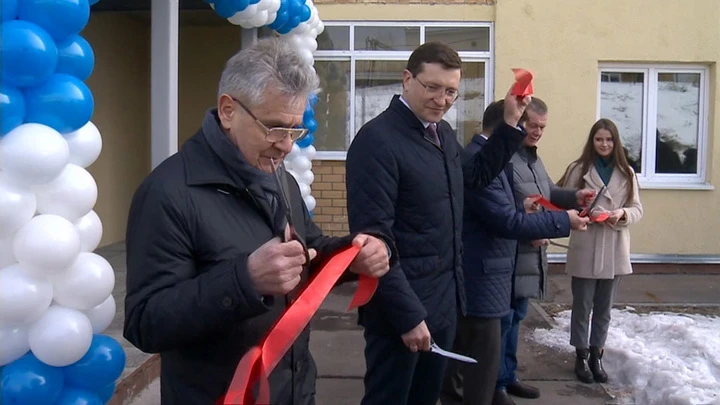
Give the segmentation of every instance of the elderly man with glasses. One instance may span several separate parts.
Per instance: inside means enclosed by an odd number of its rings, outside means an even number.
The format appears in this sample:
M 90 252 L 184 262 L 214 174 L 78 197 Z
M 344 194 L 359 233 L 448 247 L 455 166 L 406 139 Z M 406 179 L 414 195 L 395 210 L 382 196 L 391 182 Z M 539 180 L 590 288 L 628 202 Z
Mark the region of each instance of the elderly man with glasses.
M 127 291 L 124 336 L 142 351 L 162 354 L 161 399 L 162 405 L 213 405 L 226 393 L 241 357 L 260 342 L 323 261 L 339 249 L 353 244 L 362 247 L 345 278 L 358 274 L 379 277 L 388 272 L 393 241 L 369 227 L 361 233 L 336 238 L 323 236 L 321 230 L 311 221 L 296 181 L 282 169 L 282 160 L 308 131 L 300 127 L 308 94 L 317 91 L 318 79 L 312 68 L 285 42 L 275 38 L 262 40 L 233 56 L 227 63 L 220 79 L 217 108 L 209 109 L 198 132 L 185 143 L 179 153 L 168 158 L 145 179 L 133 197 L 127 228 Z M 269 376 L 271 403 L 281 405 L 314 405 L 316 369 L 308 348 L 309 330 L 305 329 Z
M 509 93 L 504 102 L 503 120 L 483 149 L 474 156 L 466 155 L 451 125 L 442 118 L 458 98 L 463 65 L 456 51 L 441 43 L 425 43 L 412 52 L 402 76 L 402 94 L 394 96 L 388 108 L 361 128 L 348 151 L 346 175 L 350 231 L 371 227 L 392 236 L 400 257 L 380 282 L 374 298 L 359 310 L 359 322 L 365 327 L 366 357 L 365 394 L 361 405 L 389 404 L 398 405 L 435 405 L 439 396 L 447 359 L 429 351 L 433 342 L 443 349 L 451 349 L 455 337 L 458 312 L 465 314 L 465 294 L 462 269 L 462 242 L 463 186 L 481 190 L 497 176 L 524 140 L 524 132 L 516 125 L 531 97 L 517 97 Z

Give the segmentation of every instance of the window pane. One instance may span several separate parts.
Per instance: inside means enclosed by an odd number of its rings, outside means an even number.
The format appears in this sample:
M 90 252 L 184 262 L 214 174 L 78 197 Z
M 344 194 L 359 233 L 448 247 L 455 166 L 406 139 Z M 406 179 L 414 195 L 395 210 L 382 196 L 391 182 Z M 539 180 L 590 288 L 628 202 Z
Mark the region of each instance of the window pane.
M 458 140 L 463 146 L 470 142 L 473 135 L 480 133 L 480 124 L 485 107 L 485 62 L 463 62 L 463 77 L 460 84 L 459 93 L 460 94 L 454 105 L 446 114 L 444 119 L 448 121 L 457 132 Z
M 319 151 L 346 151 L 350 129 L 349 113 L 350 105 L 350 61 L 320 61 L 316 60 L 314 65 L 320 79 L 321 91 L 318 95 L 318 101 L 315 108 L 315 116 L 318 126 L 314 135 L 315 139 L 314 146 Z
M 641 173 L 641 159 L 643 116 L 643 91 L 644 73 L 628 72 L 602 72 L 601 77 L 601 117 L 611 119 L 618 128 L 622 142 L 627 152 L 629 162 L 636 172 Z
M 489 32 L 489 27 L 426 27 L 425 32 L 425 42 L 442 42 L 452 47 L 457 51 L 489 51 L 490 47 Z
M 656 173 L 697 173 L 698 162 L 697 161 L 700 89 L 701 77 L 700 73 L 692 74 L 658 73 L 658 80 L 656 166 Z
M 420 43 L 420 31 L 419 27 L 385 27 L 355 26 L 354 46 L 356 50 L 391 51 L 413 51 Z
M 345 26 L 325 26 L 324 30 L 317 38 L 318 50 L 349 50 L 349 27 Z
M 402 74 L 406 65 L 406 61 L 357 61 L 355 73 L 355 128 L 357 130 L 368 121 L 378 115 L 387 108 L 394 94 L 400 94 L 402 91 Z

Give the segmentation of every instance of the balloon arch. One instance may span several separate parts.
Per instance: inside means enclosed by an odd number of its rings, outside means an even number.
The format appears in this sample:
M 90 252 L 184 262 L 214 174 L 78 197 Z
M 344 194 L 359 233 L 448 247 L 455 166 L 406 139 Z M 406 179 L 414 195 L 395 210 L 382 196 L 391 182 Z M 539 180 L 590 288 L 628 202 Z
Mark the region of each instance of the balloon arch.
M 110 262 L 94 252 L 101 240 L 103 229 L 101 221 L 94 209 L 98 194 L 97 184 L 87 168 L 96 161 L 102 150 L 102 136 L 91 120 L 94 110 L 94 98 L 85 81 L 93 71 L 95 62 L 92 47 L 80 34 L 90 18 L 90 6 L 99 0 L 2 0 L 0 58 L 1 63 L 0 100 L 1 125 L 0 140 L 0 370 L 0 394 L 3 404 L 34 405 L 107 404 L 127 363 L 125 354 L 118 340 L 103 334 L 115 318 L 116 306 L 112 293 L 116 277 Z M 311 63 L 317 46 L 316 37 L 325 29 L 311 0 L 216 0 L 206 2 L 221 16 L 244 28 L 269 27 L 292 43 L 304 59 Z M 313 108 L 317 99 L 311 96 L 302 121 L 310 134 L 295 145 L 286 160 L 287 168 L 297 179 L 310 214 L 316 205 L 309 188 L 314 179 L 311 162 L 315 155 L 313 142 L 316 124 Z

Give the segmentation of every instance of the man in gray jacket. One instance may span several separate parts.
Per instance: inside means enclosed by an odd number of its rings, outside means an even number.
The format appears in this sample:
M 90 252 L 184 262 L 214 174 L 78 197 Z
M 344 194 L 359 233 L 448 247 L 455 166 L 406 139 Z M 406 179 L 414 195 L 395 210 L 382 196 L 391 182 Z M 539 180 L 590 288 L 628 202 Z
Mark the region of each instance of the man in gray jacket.
M 546 239 L 529 241 L 519 241 L 514 276 L 514 291 L 510 313 L 501 320 L 502 346 L 501 364 L 493 405 L 515 405 L 508 394 L 524 398 L 537 398 L 540 394 L 539 390 L 518 380 L 515 374 L 517 367 L 517 354 L 519 323 L 526 317 L 530 298 L 543 298 L 546 290 L 547 280 L 547 260 L 546 247 L 550 242 Z M 593 190 L 566 189 L 555 186 L 537 153 L 537 144 L 542 136 L 547 123 L 548 108 L 541 99 L 533 97 L 524 114 L 521 122 L 528 134 L 523 145 L 510 160 L 513 170 L 513 179 L 516 201 L 522 201 L 530 195 L 540 194 L 555 205 L 564 209 L 573 209 L 585 205 L 586 201 L 594 194 Z

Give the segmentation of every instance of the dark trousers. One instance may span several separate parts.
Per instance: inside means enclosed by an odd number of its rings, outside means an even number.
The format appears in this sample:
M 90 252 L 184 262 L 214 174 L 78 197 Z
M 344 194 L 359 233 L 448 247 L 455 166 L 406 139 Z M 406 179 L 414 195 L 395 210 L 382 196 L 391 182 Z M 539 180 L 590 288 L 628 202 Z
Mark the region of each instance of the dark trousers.
M 452 360 L 449 361 L 440 398 L 442 405 L 490 405 L 493 398 L 501 360 L 501 318 L 460 317 L 458 318 L 457 332 L 452 350 L 478 360 L 478 364 L 470 364 Z
M 364 378 L 365 392 L 361 405 L 436 405 L 439 396 L 447 362 L 445 357 L 429 352 L 412 353 L 404 344 L 400 336 L 392 337 L 368 333 L 366 329 L 364 336 L 366 341 L 365 355 L 366 361 L 366 373 Z M 442 349 L 449 349 L 452 345 L 456 330 L 456 325 L 454 324 L 447 328 L 432 334 L 432 338 Z
M 622 276 L 615 276 L 614 279 L 589 279 L 572 277 L 571 285 L 573 297 L 571 317 L 571 345 L 577 348 L 585 349 L 589 346 L 603 348 L 606 340 L 611 319 L 611 311 L 617 289 Z M 591 330 L 588 342 L 589 319 L 592 311 Z
M 519 334 L 519 324 L 527 316 L 529 300 L 529 298 L 513 299 L 511 312 L 501 320 L 502 348 L 501 363 L 500 370 L 497 381 L 497 389 L 501 389 L 517 380 L 515 373 L 517 369 L 517 353 Z

